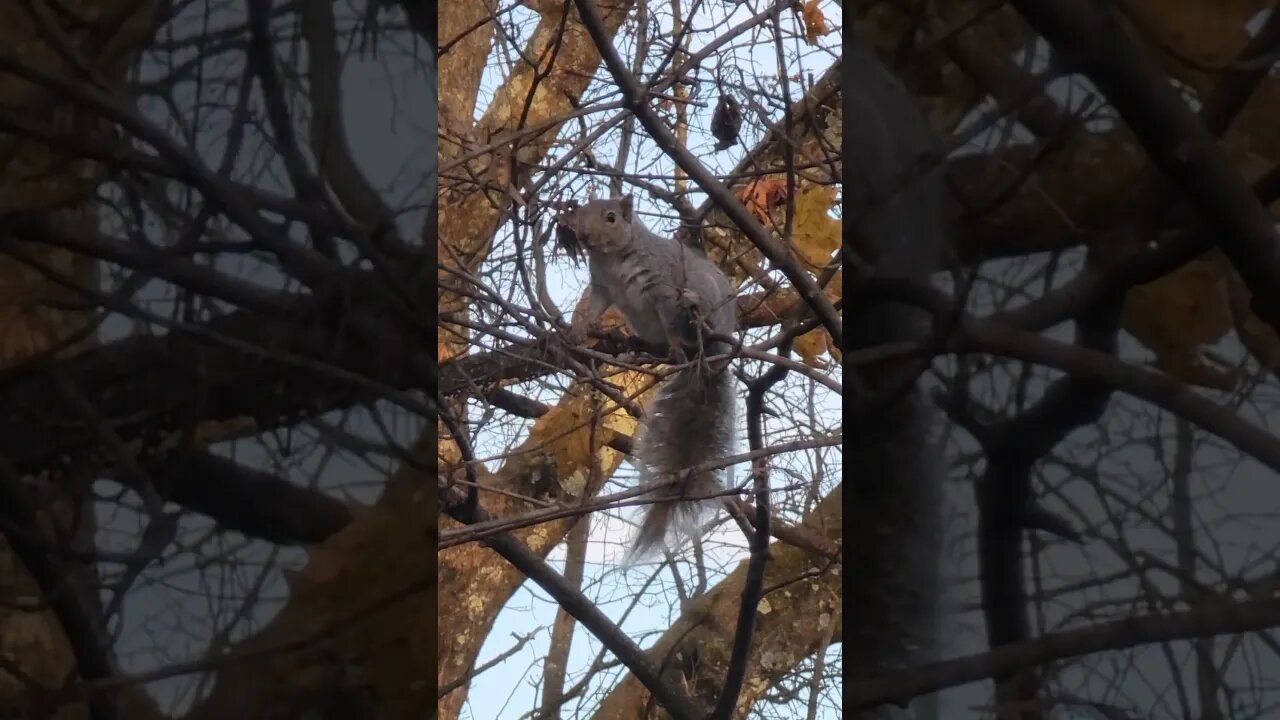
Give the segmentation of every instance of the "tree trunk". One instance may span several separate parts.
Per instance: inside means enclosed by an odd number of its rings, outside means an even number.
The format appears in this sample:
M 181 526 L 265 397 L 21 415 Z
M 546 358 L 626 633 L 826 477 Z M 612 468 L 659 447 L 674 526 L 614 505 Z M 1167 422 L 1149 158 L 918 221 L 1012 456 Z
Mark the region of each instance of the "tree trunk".
M 7 248 L 0 258 L 0 369 L 11 369 L 49 357 L 62 357 L 94 345 L 96 332 L 90 325 L 93 304 L 71 288 L 98 289 L 98 263 L 63 250 L 16 241 L 0 230 L 0 246 Z M 0 3 L 0 47 L 16 50 L 23 64 L 66 77 L 76 72 L 66 57 L 46 40 L 51 31 L 59 33 L 67 48 L 108 83 L 123 83 L 126 71 L 150 37 L 154 4 L 148 0 L 74 0 L 60 4 L 60 13 L 52 13 L 45 3 Z M 92 195 L 104 175 L 99 164 L 67 157 L 48 145 L 0 132 L 0 214 L 11 212 L 47 213 L 53 223 L 72 232 L 96 229 L 98 220 Z M 0 715 L 39 700 L 28 682 L 50 689 L 63 686 L 79 669 L 60 617 L 52 610 L 23 609 L 18 603 L 2 602 L 0 612 L 0 667 L 14 667 L 23 679 L 0 669 Z M 34 528 L 51 546 L 60 537 L 81 551 L 92 550 L 95 530 L 93 500 L 89 490 L 94 477 L 71 468 L 24 482 L 39 512 Z M 0 103 L 16 120 L 56 132 L 96 136 L 109 143 L 109 131 L 101 120 L 40 86 L 0 72 Z M 0 539 L 0 585 L 11 598 L 42 602 L 52 588 L 40 586 L 7 541 Z M 97 576 L 89 564 L 64 562 L 69 578 L 91 613 L 97 615 Z M 155 710 L 140 688 L 129 687 L 114 700 L 125 718 Z M 53 716 L 59 720 L 87 717 L 86 704 L 64 704 Z M 57 547 L 49 547 L 50 558 L 58 555 Z

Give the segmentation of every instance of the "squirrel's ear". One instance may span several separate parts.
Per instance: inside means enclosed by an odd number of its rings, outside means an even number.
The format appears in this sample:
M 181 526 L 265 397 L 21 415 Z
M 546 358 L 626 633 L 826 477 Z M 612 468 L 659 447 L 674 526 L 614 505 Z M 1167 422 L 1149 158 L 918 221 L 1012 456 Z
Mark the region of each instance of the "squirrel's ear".
M 624 221 L 629 224 L 632 222 L 632 195 L 628 194 L 623 196 L 619 199 L 619 203 Z

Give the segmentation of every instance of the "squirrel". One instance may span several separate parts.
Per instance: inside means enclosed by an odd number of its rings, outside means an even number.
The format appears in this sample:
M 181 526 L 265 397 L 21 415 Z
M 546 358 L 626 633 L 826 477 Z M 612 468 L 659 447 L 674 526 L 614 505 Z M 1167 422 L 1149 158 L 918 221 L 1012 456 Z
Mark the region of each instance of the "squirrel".
M 563 213 L 557 218 L 563 241 L 586 249 L 590 278 L 589 296 L 585 310 L 574 314 L 569 337 L 577 343 L 611 305 L 616 305 L 635 334 L 646 343 L 669 347 L 677 359 L 728 354 L 732 344 L 706 335 L 729 336 L 737 330 L 737 314 L 731 285 L 725 273 L 709 259 L 676 240 L 652 233 L 635 216 L 632 197 L 593 200 Z M 627 561 L 642 558 L 665 541 L 673 525 L 690 526 L 697 520 L 703 501 L 722 489 L 717 469 L 684 474 L 689 468 L 726 457 L 733 443 L 735 404 L 734 380 L 726 361 L 688 363 L 660 388 L 634 443 L 634 457 L 642 486 L 678 479 L 678 487 L 648 506 Z
M 945 581 L 943 557 L 952 556 L 943 508 L 956 497 L 948 488 L 947 433 L 928 390 L 928 373 L 905 388 L 903 372 L 920 373 L 910 362 L 850 368 L 858 387 L 868 390 L 843 399 L 844 466 L 857 468 L 844 499 L 844 547 L 853 549 L 842 570 L 851 581 L 845 594 L 844 659 L 857 681 L 936 660 L 949 642 L 950 624 L 943 623 L 944 604 L 955 598 L 955 590 Z M 959 211 L 946 183 L 946 148 L 899 79 L 882 64 L 875 48 L 847 40 L 840 73 L 844 83 L 843 156 L 857 159 L 844 165 L 844 223 L 854 223 L 859 230 L 845 248 L 866 261 L 880 277 L 905 277 L 924 283 L 951 263 L 950 221 Z M 897 342 L 931 343 L 937 322 L 948 322 L 909 304 L 884 300 L 851 305 L 843 318 L 846 348 L 862 348 Z M 852 712 L 854 720 L 923 715 L 884 706 Z M 934 715 L 950 716 L 945 706 Z

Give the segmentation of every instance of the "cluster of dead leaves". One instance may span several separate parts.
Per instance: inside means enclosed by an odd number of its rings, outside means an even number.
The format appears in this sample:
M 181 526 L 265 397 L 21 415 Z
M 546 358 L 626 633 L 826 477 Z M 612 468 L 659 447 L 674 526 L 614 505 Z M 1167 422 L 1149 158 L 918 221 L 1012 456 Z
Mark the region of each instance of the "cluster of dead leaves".
M 790 241 L 790 249 L 794 257 L 810 272 L 822 278 L 840 244 L 843 223 L 829 214 L 836 202 L 836 187 L 828 185 L 812 185 L 796 191 Z M 782 228 L 787 198 L 785 179 L 775 176 L 765 176 L 754 180 L 738 189 L 736 195 L 748 210 L 767 227 Z M 794 348 L 806 364 L 816 367 L 823 365 L 821 357 L 825 352 L 838 361 L 841 356 L 839 347 L 834 343 L 825 329 L 817 328 L 795 339 Z M 829 299 L 834 302 L 841 297 L 841 273 L 837 269 L 824 288 Z
M 1213 253 L 1146 285 L 1132 289 L 1125 300 L 1125 329 L 1156 355 L 1156 366 L 1171 376 L 1196 385 L 1223 390 L 1234 390 L 1241 379 L 1236 372 L 1208 364 L 1202 352 L 1234 330 L 1243 345 L 1268 370 L 1280 366 L 1280 336 L 1250 311 L 1251 295 L 1236 272 L 1222 255 Z M 1175 2 L 1141 0 L 1123 5 L 1123 18 L 1136 42 L 1144 46 L 1165 72 L 1205 97 L 1223 80 L 1218 69 L 1231 65 L 1250 38 L 1246 26 L 1273 3 L 1268 0 L 1181 0 Z M 1280 82 L 1274 76 L 1263 81 L 1226 133 L 1227 149 L 1245 179 L 1254 181 L 1280 159 L 1280 133 L 1275 133 L 1275 109 L 1280 101 Z

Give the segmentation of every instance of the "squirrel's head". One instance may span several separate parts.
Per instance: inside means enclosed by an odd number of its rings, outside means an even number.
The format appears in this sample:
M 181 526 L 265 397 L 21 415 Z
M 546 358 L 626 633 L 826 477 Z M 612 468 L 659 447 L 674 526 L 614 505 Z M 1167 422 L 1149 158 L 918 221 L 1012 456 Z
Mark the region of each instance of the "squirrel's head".
M 572 202 L 556 218 L 558 244 L 575 260 L 581 250 L 604 250 L 629 240 L 633 221 L 633 200 L 630 194 L 620 198 L 592 200 L 580 205 Z

